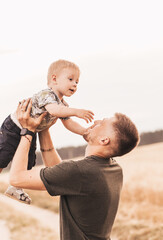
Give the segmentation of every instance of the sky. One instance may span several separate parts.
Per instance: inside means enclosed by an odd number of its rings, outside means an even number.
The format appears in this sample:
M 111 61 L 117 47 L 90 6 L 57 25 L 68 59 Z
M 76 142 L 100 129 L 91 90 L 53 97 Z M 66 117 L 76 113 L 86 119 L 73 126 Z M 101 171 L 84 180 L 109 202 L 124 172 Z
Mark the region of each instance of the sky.
M 0 0 L 0 87 L 1 91 L 0 98 L 1 111 L 0 118 L 0 123 L 2 123 L 6 116 L 15 111 L 19 100 L 30 97 L 35 93 L 47 87 L 46 81 L 47 71 L 50 64 L 59 59 L 65 59 L 76 63 L 81 70 L 81 74 L 77 92 L 70 98 L 65 98 L 71 107 L 89 109 L 93 111 L 95 115 L 95 119 L 101 119 L 105 117 L 110 117 L 116 112 L 121 112 L 129 116 L 137 126 L 139 132 L 152 131 L 163 129 L 163 112 L 162 108 L 163 98 L 163 33 L 162 29 L 163 19 L 162 8 L 163 10 L 163 2 L 159 0 L 152 1 L 142 0 L 133 1 L 129 0 L 116 0 L 112 1 L 108 0 L 81 0 L 77 1 L 73 0 L 62 0 L 58 1 L 54 0 L 30 0 L 26 1 L 22 0 Z M 83 138 L 68 131 L 64 127 L 59 120 L 50 130 L 55 147 L 73 146 L 86 144 Z M 91 126 L 80 119 L 72 118 L 81 124 L 86 127 Z

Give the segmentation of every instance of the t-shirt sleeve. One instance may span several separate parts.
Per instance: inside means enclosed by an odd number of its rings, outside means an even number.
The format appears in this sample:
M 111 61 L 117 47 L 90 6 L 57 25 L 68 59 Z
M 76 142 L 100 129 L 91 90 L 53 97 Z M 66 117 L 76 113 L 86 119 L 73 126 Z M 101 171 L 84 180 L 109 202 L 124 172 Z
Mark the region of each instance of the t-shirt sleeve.
M 54 94 L 48 89 L 42 91 L 37 95 L 37 99 L 38 107 L 40 108 L 44 107 L 48 104 L 54 103 L 58 103 L 56 98 Z
M 76 195 L 80 194 L 81 188 L 81 175 L 77 165 L 75 161 L 71 161 L 65 160 L 67 161 L 62 161 L 61 163 L 56 165 L 53 167 L 48 167 L 41 169 L 40 174 L 41 179 L 43 182 L 49 194 L 53 196 L 62 195 Z

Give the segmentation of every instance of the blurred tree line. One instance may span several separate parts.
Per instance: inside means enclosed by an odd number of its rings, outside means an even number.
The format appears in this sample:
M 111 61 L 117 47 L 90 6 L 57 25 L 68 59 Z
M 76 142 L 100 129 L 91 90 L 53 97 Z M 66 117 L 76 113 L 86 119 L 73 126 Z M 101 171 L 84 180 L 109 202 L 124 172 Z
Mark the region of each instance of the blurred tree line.
M 65 147 L 57 149 L 57 150 L 59 154 L 63 160 L 66 159 L 70 159 L 78 157 L 82 157 L 81 158 L 84 156 L 85 152 L 86 145 L 82 145 L 84 146 L 72 147 L 74 146 Z M 141 133 L 140 137 L 140 141 L 139 146 L 144 145 L 161 142 L 163 142 L 163 130 L 156 130 L 158 131 L 151 132 L 147 132 Z M 42 165 L 43 163 L 42 159 L 41 152 L 37 151 L 36 154 L 36 165 Z M 11 164 L 10 162 L 6 169 L 4 170 L 7 171 L 10 169 Z
M 57 151 L 62 159 L 64 160 L 65 159 L 71 159 L 76 157 L 80 157 L 84 156 L 85 152 L 86 145 L 84 145 L 82 146 L 75 147 L 71 146 L 67 147 L 57 148 Z M 37 161 L 37 165 L 43 164 L 42 163 L 42 159 L 41 152 L 37 152 L 36 154 L 37 158 L 36 163 Z
M 141 145 L 145 145 L 159 142 L 163 142 L 163 130 L 158 130 L 154 132 L 145 132 L 140 135 L 140 141 L 139 146 Z
M 62 159 L 71 159 L 77 157 L 84 156 L 86 145 L 82 145 L 84 146 L 72 147 L 74 146 L 60 148 L 58 149 L 57 150 Z M 163 142 L 163 130 L 158 130 L 154 132 L 145 132 L 140 135 L 140 141 L 139 146 L 144 145 L 160 142 Z M 37 165 L 42 164 L 42 160 L 41 153 L 39 152 L 37 152 Z

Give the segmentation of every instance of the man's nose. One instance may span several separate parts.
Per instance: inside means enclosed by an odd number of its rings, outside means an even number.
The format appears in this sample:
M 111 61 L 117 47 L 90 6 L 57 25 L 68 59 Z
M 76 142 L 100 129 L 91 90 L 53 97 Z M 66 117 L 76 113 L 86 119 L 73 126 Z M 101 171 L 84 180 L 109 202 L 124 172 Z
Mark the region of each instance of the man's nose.
M 100 121 L 101 120 L 96 120 L 95 119 L 94 124 L 98 124 Z

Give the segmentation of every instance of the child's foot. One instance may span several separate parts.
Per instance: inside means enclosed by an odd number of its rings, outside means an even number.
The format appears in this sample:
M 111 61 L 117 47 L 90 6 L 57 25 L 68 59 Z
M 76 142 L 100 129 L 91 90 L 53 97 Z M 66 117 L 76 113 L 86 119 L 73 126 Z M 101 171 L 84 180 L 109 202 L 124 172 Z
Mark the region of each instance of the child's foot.
M 31 199 L 28 194 L 23 191 L 23 189 L 18 188 L 11 186 L 10 185 L 6 191 L 5 190 L 5 195 L 7 195 L 7 196 L 19 201 L 23 203 L 29 204 L 31 203 Z

